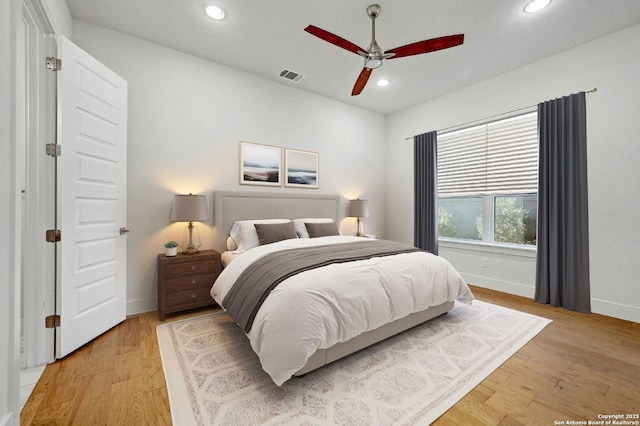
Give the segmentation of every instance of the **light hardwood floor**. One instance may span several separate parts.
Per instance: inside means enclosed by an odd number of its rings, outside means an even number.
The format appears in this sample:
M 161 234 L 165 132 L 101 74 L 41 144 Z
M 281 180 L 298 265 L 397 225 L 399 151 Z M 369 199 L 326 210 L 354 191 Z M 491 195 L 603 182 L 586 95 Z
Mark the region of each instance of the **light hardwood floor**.
M 579 420 L 598 420 L 598 414 L 640 414 L 640 324 L 592 314 L 582 314 L 538 304 L 526 299 L 473 286 L 472 290 L 478 299 L 552 319 L 552 323 L 436 421 L 437 425 L 554 425 L 556 421 Z M 160 323 L 157 311 L 133 316 L 64 359 L 48 365 L 21 414 L 21 424 L 77 425 L 154 425 L 171 424 L 168 397 L 154 328 Z M 210 308 L 169 316 L 167 322 L 208 312 Z

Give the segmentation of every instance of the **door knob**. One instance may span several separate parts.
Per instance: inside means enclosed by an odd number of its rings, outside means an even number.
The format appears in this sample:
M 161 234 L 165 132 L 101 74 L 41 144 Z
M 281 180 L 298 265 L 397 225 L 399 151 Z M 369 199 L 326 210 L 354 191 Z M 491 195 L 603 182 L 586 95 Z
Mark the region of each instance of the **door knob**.
M 125 228 L 126 227 L 121 227 L 119 230 L 120 235 L 123 235 L 129 232 L 130 232 L 130 230 Z

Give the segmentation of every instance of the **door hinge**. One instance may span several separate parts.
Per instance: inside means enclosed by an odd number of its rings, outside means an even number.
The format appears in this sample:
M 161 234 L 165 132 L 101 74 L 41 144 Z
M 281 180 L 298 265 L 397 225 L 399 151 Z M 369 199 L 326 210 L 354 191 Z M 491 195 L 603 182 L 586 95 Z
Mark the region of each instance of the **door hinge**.
M 46 57 L 46 68 L 52 71 L 60 71 L 61 69 L 62 64 L 61 63 L 61 59 L 60 59 L 53 57 Z
M 61 145 L 59 144 L 51 143 L 47 143 L 46 146 L 46 153 L 48 156 L 57 157 L 61 156 Z
M 59 315 L 50 315 L 45 318 L 45 328 L 51 328 L 60 327 L 60 324 L 61 320 Z
M 57 242 L 61 241 L 61 231 L 57 229 L 49 229 L 51 230 L 46 230 L 46 242 Z

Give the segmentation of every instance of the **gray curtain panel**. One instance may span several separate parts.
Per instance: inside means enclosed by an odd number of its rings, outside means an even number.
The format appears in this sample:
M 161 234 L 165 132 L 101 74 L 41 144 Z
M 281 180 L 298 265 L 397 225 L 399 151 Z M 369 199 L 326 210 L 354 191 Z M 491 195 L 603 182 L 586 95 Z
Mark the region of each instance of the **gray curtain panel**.
M 437 131 L 432 131 L 414 137 L 414 246 L 438 255 L 437 227 Z
M 591 312 L 590 299 L 588 213 L 586 122 L 586 110 L 585 93 L 580 93 L 542 103 L 538 105 L 539 135 L 539 173 L 537 253 L 535 301 L 587 313 Z

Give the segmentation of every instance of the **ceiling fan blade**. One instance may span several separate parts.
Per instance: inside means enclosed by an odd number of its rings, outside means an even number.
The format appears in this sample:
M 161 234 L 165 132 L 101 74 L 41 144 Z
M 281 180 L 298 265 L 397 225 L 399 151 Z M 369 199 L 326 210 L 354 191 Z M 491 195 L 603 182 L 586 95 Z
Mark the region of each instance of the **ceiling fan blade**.
M 431 52 L 449 48 L 463 44 L 464 38 L 464 34 L 458 34 L 431 39 L 409 44 L 386 51 L 385 50 L 385 55 L 392 53 L 396 54 L 388 59 L 392 59 Z
M 345 39 L 320 28 L 316 27 L 312 25 L 308 25 L 304 30 L 309 33 L 317 37 L 330 43 L 354 53 L 359 53 L 357 51 L 366 52 L 366 50 L 361 48 L 353 43 Z
M 361 72 L 353 88 L 352 92 L 352 96 L 355 96 L 360 94 L 364 88 L 373 70 L 370 68 L 366 68 L 365 66 Z

